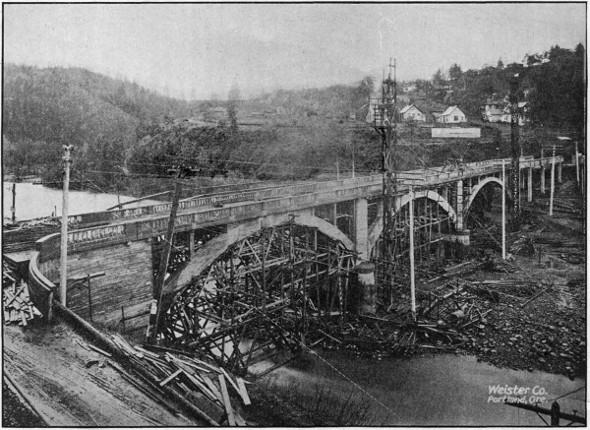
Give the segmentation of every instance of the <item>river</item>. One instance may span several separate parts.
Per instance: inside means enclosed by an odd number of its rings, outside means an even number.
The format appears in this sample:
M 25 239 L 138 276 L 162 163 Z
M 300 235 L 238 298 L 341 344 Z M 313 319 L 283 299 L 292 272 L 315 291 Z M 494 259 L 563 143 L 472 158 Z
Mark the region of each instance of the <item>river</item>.
M 62 210 L 62 190 L 51 188 L 20 181 L 16 186 L 16 197 L 15 201 L 16 215 L 16 220 L 19 221 L 50 216 L 61 216 Z M 105 210 L 117 204 L 120 197 L 120 202 L 126 202 L 134 199 L 134 197 L 103 193 L 95 193 L 87 191 L 69 191 L 69 214 L 71 215 Z M 12 182 L 3 182 L 3 214 L 4 222 L 10 220 L 11 216 L 12 196 Z M 141 205 L 156 204 L 155 200 L 146 200 L 137 203 L 133 203 L 125 207 L 136 207 Z
M 478 361 L 475 357 L 451 354 L 380 360 L 356 357 L 346 353 L 322 350 L 316 350 L 317 356 L 312 354 L 302 365 L 282 367 L 263 377 L 263 381 L 292 392 L 313 398 L 323 389 L 325 398 L 327 391 L 344 401 L 352 395 L 352 405 L 347 409 L 354 411 L 354 404 L 366 407 L 370 418 L 355 425 L 488 426 L 545 426 L 542 420 L 533 412 L 505 405 L 499 399 L 503 396 L 491 392 L 496 386 L 523 387 L 527 393 L 524 397 L 527 401 L 539 400 L 538 406 L 550 409 L 553 399 L 585 386 L 585 379 L 571 380 L 564 376 L 538 372 L 519 371 L 497 367 Z M 576 409 L 579 415 L 585 416 L 585 389 L 558 400 L 562 412 L 572 413 Z M 312 399 L 309 404 L 316 405 Z

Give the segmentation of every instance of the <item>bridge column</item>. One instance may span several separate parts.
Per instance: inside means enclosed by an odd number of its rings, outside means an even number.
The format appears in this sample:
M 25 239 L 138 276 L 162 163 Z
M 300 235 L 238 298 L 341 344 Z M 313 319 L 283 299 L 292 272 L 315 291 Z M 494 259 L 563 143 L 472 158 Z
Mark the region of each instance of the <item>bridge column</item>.
M 360 259 L 367 261 L 370 256 L 370 251 L 368 247 L 368 203 L 367 199 L 359 199 L 355 201 L 355 237 L 354 239 L 357 253 Z
M 193 230 L 192 229 L 189 233 L 189 258 L 192 260 L 194 256 L 194 247 L 195 231 Z
M 375 284 L 374 270 L 375 268 L 372 263 L 365 262 L 361 262 L 356 268 L 358 278 L 359 298 L 359 308 L 360 314 L 375 314 L 377 309 L 377 290 Z
M 545 167 L 546 166 L 542 165 L 541 170 L 541 194 L 545 194 L 545 175 L 546 177 L 545 171 Z
M 527 186 L 527 202 L 529 202 L 529 203 L 533 201 L 533 168 L 529 167 L 528 171 Z
M 463 181 L 458 179 L 457 184 L 457 206 L 456 211 L 457 217 L 456 226 L 456 230 L 459 231 L 463 230 Z
M 448 201 L 448 190 L 447 186 L 443 186 L 441 190 L 441 194 L 444 199 Z

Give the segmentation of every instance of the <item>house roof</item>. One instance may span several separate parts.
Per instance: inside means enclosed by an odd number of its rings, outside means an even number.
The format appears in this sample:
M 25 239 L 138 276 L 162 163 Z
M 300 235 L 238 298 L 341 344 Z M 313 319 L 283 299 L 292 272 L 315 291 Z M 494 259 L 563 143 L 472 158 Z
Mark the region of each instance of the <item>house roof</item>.
M 421 109 L 420 109 L 416 106 L 413 104 L 406 106 L 400 110 L 400 114 L 402 114 L 406 112 L 412 108 L 413 107 L 422 113 L 423 113 Z
M 446 116 L 451 114 L 455 109 L 459 110 L 462 114 L 463 113 L 458 107 L 458 106 L 454 105 L 456 106 L 449 106 L 442 114 L 442 116 Z

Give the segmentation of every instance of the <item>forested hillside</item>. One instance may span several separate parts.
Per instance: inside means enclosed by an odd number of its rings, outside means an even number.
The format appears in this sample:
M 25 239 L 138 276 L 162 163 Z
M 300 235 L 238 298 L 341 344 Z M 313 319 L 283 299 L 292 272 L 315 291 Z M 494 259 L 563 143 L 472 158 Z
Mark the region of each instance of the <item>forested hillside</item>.
M 324 88 L 315 88 L 300 90 L 278 90 L 251 101 L 251 105 L 260 107 L 269 106 L 275 108 L 282 108 L 291 115 L 295 117 L 307 116 L 306 117 L 316 116 L 343 119 L 355 114 L 360 118 L 366 117 L 368 99 L 374 87 L 374 83 L 372 77 L 366 77 L 355 85 L 335 85 Z
M 72 68 L 40 68 L 24 66 L 6 65 L 4 69 L 4 104 L 3 108 L 4 168 L 17 172 L 36 171 L 47 179 L 60 179 L 62 145 L 70 144 L 75 147 L 75 166 L 88 170 L 121 171 L 128 153 L 136 143 L 138 134 L 147 132 L 152 124 L 160 123 L 167 117 L 185 117 L 190 115 L 190 106 L 185 102 L 161 96 L 134 83 L 117 80 L 82 69 Z
M 417 90 L 429 99 L 449 105 L 458 104 L 473 118 L 480 118 L 481 108 L 488 99 L 503 100 L 509 93 L 511 79 L 518 73 L 519 101 L 528 101 L 530 108 L 530 115 L 533 123 L 542 123 L 546 126 L 583 128 L 585 116 L 585 50 L 582 44 L 578 44 L 574 50 L 566 49 L 555 46 L 543 53 L 531 55 L 526 58 L 526 64 L 511 63 L 506 65 L 499 59 L 497 65 L 463 71 L 459 64 L 452 65 L 446 74 L 441 70 L 436 71 L 431 81 L 416 81 Z
M 4 171 L 20 174 L 34 173 L 49 181 L 61 181 L 62 144 L 74 144 L 74 176 L 83 181 L 89 177 L 102 188 L 112 187 L 130 174 L 161 175 L 180 164 L 188 165 L 201 175 L 214 176 L 219 175 L 263 179 L 300 179 L 317 177 L 323 173 L 350 172 L 354 163 L 356 172 L 378 172 L 381 161 L 379 135 L 364 121 L 369 97 L 376 86 L 370 77 L 354 84 L 302 90 L 278 90 L 253 100 L 246 100 L 187 102 L 165 97 L 129 82 L 114 79 L 81 69 L 46 68 L 6 65 L 4 72 L 3 158 Z M 405 96 L 431 106 L 461 105 L 471 119 L 479 120 L 482 106 L 489 99 L 501 100 L 509 93 L 509 81 L 518 73 L 520 100 L 529 102 L 531 122 L 520 132 L 525 150 L 540 147 L 548 129 L 584 131 L 585 115 L 585 51 L 581 44 L 573 50 L 554 47 L 542 54 L 529 56 L 526 64 L 502 64 L 464 71 L 455 63 L 446 74 L 439 69 L 430 81 L 415 81 L 416 89 Z M 505 139 L 497 126 L 484 127 L 485 142 L 448 141 L 429 149 L 428 130 L 415 130 L 399 125 L 400 144 L 408 146 L 400 152 L 400 167 L 409 168 L 421 165 L 441 165 L 450 157 L 462 157 L 468 160 L 503 155 Z M 223 112 L 216 122 L 204 121 L 210 111 Z

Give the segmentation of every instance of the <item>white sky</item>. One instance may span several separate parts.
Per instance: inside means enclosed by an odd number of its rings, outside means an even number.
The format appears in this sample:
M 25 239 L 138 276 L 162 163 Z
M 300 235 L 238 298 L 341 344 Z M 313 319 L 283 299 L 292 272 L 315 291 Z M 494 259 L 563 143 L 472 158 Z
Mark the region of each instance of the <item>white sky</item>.
M 584 3 L 570 4 L 244 4 L 4 4 L 4 58 L 7 63 L 38 65 L 78 66 L 116 77 L 125 77 L 153 89 L 168 89 L 173 96 L 208 98 L 214 92 L 224 99 L 233 82 L 237 83 L 246 97 L 262 89 L 311 87 L 337 83 L 351 83 L 367 74 L 380 75 L 391 56 L 397 59 L 399 79 L 429 78 L 439 68 L 447 69 L 453 63 L 459 63 L 464 70 L 496 63 L 500 57 L 506 63 L 522 60 L 525 54 L 543 52 L 555 44 L 571 49 L 586 38 L 586 7 Z

